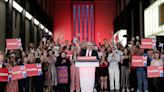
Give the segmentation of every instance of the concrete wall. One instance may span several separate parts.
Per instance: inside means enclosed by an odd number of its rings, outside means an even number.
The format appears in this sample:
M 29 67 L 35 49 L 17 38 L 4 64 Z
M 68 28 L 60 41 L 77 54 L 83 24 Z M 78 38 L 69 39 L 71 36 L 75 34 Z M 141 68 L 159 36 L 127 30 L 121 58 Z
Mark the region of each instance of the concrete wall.
M 12 30 L 13 34 L 13 36 L 11 37 L 15 38 L 19 38 L 20 36 L 20 13 L 14 9 L 13 10 L 13 21 L 12 28 L 13 32 Z
M 37 30 L 38 32 L 37 27 L 35 24 L 34 29 L 34 40 L 35 48 L 37 45 Z
M 30 22 L 27 18 L 25 21 L 25 48 L 28 48 L 28 45 L 30 41 L 30 35 L 29 37 L 30 31 Z

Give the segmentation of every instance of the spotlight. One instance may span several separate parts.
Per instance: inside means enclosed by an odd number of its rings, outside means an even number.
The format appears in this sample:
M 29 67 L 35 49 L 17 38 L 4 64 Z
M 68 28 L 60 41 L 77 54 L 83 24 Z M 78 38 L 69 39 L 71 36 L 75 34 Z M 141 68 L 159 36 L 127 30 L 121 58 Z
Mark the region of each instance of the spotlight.
M 23 8 L 15 1 L 13 1 L 13 8 L 14 8 L 21 13 L 23 10 Z M 4 0 L 7 2 L 8 2 L 8 0 Z
M 26 11 L 25 15 L 27 19 L 28 18 L 30 21 L 32 19 L 32 15 Z

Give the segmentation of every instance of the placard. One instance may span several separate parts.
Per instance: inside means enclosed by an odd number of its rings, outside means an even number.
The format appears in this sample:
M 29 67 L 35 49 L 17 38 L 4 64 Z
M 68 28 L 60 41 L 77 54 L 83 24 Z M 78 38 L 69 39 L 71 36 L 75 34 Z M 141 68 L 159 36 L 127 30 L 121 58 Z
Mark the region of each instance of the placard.
M 146 49 L 155 49 L 156 47 L 156 39 L 154 38 L 143 38 L 145 39 L 141 39 L 141 48 Z
M 131 66 L 136 67 L 146 67 L 147 65 L 147 56 L 132 56 L 132 62 Z
M 28 77 L 37 76 L 43 75 L 42 74 L 42 67 L 41 63 L 36 63 L 38 64 L 29 64 L 25 65 L 27 74 Z
M 25 66 L 23 65 L 19 66 L 17 66 L 10 68 L 9 69 L 9 81 L 12 80 L 17 80 L 25 78 L 27 78 L 26 71 L 25 70 Z
M 20 38 L 14 38 L 12 39 L 6 39 L 6 47 L 8 50 L 15 49 L 21 49 L 22 45 L 21 40 Z
M 0 68 L 0 82 L 8 82 L 8 69 L 6 68 Z
M 149 78 L 153 78 L 164 77 L 164 67 L 154 66 L 148 66 L 147 69 L 147 77 Z
M 88 57 L 82 56 L 80 56 L 76 59 L 81 60 L 97 60 L 96 56 Z

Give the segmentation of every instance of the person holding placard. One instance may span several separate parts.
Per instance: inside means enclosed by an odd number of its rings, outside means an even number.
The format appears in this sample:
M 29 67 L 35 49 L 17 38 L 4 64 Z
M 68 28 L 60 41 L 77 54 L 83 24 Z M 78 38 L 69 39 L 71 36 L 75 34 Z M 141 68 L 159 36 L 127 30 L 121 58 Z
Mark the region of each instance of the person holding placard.
M 18 80 L 19 86 L 19 92 L 29 92 L 29 78 L 26 78 Z M 28 60 L 27 55 L 24 51 L 21 53 L 21 60 L 19 64 L 19 65 L 23 65 L 28 64 Z
M 148 83 L 147 74 L 146 67 L 139 67 L 135 68 L 138 70 L 136 71 L 138 83 L 137 91 L 135 92 L 143 92 L 141 91 L 144 90 L 144 92 L 148 92 Z M 136 55 L 143 56 L 148 56 L 146 55 L 148 54 L 144 53 L 144 49 L 142 49 L 138 46 L 136 46 L 135 51 Z M 142 88 L 142 83 L 143 85 L 143 89 Z
M 151 66 L 163 66 L 163 61 L 160 57 L 160 52 L 155 52 L 154 58 L 151 62 Z M 163 92 L 159 90 L 162 89 L 160 87 L 160 78 L 154 78 L 153 81 L 153 88 L 154 88 L 153 92 Z
M 16 80 L 11 80 L 11 82 L 10 80 L 6 86 L 6 92 L 19 92 L 18 83 L 18 81 Z M 10 56 L 9 65 L 8 63 L 7 68 L 9 68 L 13 67 L 17 65 L 16 61 L 16 57 L 15 54 L 11 54 Z M 14 85 L 14 86 L 13 87 L 13 85 Z

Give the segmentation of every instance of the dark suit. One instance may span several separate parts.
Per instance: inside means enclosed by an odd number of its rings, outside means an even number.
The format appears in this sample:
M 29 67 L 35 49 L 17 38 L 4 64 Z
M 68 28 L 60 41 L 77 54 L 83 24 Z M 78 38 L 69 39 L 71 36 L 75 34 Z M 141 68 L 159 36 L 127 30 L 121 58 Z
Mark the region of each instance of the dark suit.
M 96 67 L 95 76 L 95 85 L 96 89 L 97 89 L 99 82 L 99 69 L 100 68 Z M 92 50 L 91 56 L 96 56 L 97 58 L 97 60 L 99 60 L 98 53 L 96 50 Z M 82 49 L 80 55 L 81 56 L 86 56 L 87 50 L 88 49 Z
M 98 52 L 96 50 L 92 50 L 92 52 L 91 56 L 96 56 L 99 61 Z M 80 55 L 81 56 L 86 56 L 87 50 L 88 49 L 82 49 Z

